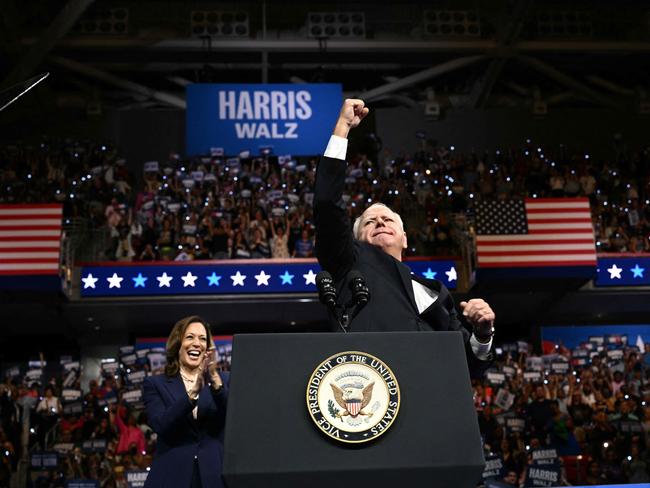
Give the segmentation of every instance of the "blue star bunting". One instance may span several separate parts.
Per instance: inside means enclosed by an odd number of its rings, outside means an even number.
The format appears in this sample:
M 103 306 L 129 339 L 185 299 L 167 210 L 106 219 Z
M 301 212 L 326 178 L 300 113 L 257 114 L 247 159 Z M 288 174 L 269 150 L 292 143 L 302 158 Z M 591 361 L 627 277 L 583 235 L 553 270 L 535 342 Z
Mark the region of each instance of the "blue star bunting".
M 137 273 L 139 274 L 135 277 L 131 277 L 134 282 L 134 287 L 143 287 L 143 289 L 146 285 L 145 284 L 148 278 L 143 276 L 142 273 Z
M 289 274 L 288 270 L 285 270 L 284 274 L 279 275 L 280 279 L 281 277 L 282 283 L 280 284 L 284 285 L 286 284 L 293 285 L 292 280 L 295 276 L 291 274 Z
M 428 279 L 435 279 L 437 272 L 432 271 L 430 267 L 428 267 L 426 271 L 422 273 L 425 278 Z
M 645 268 L 642 268 L 637 264 L 636 263 L 634 268 L 631 268 L 631 270 L 633 274 L 633 278 L 644 278 L 643 273 L 645 270 Z
M 215 274 L 217 273 L 213 272 L 211 273 L 213 274 L 206 276 L 206 279 L 208 279 L 208 286 L 219 286 L 220 284 L 219 282 L 221 278 L 221 276 Z

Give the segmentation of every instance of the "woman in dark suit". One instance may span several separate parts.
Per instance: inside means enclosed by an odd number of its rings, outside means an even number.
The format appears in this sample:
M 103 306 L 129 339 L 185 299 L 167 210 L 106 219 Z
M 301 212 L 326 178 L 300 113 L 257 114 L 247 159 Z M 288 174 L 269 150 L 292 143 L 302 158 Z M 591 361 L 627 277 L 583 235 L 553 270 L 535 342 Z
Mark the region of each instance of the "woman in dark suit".
M 150 425 L 157 434 L 157 451 L 144 487 L 148 488 L 197 488 L 223 488 L 221 473 L 227 393 L 229 374 L 217 371 L 217 359 L 209 326 L 204 320 L 196 316 L 189 316 L 178 321 L 169 335 L 166 346 L 167 364 L 163 375 L 152 376 L 145 379 L 143 396 Z

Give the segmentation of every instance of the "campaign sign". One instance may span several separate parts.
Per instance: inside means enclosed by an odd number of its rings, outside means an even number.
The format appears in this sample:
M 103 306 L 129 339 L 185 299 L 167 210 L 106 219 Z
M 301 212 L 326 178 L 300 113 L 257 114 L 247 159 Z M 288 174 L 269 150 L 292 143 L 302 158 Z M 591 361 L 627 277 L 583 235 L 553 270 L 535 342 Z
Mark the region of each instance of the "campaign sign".
M 56 468 L 58 461 L 58 455 L 56 452 L 41 451 L 37 452 L 31 452 L 31 468 L 42 468 L 46 469 L 50 468 Z
M 163 368 L 166 364 L 166 358 L 165 354 L 156 352 L 150 352 L 147 356 L 152 371 L 156 371 Z
M 513 433 L 520 432 L 524 432 L 525 428 L 525 420 L 521 418 L 506 418 L 506 427 L 508 431 Z
M 505 383 L 506 379 L 506 375 L 504 373 L 490 372 L 486 372 L 486 377 L 489 383 L 493 385 L 502 385 Z
M 40 381 L 41 378 L 43 373 L 41 369 L 33 369 L 31 370 L 30 370 L 26 373 L 25 378 L 26 382 L 29 383 L 36 381 Z
M 128 484 L 128 488 L 134 488 L 143 487 L 147 478 L 148 471 L 144 470 L 137 471 L 125 471 L 126 479 Z
M 114 374 L 118 370 L 119 366 L 118 362 L 113 360 L 109 362 L 105 362 L 101 364 L 101 368 L 105 373 Z
M 548 464 L 544 465 L 532 464 L 528 466 L 526 473 L 526 478 L 525 487 L 552 487 L 559 486 L 560 482 L 560 474 L 561 468 L 558 462 L 557 464 Z
M 514 367 L 510 366 L 503 366 L 502 369 L 503 373 L 509 378 L 511 378 L 515 376 L 516 374 L 516 370 Z
M 526 359 L 526 369 L 536 371 L 542 371 L 544 368 L 544 363 L 543 358 L 539 357 L 529 357 L 527 358 Z
M 77 379 L 78 374 L 76 370 L 72 369 L 67 375 L 63 382 L 63 387 L 66 388 L 70 387 L 74 384 Z
M 503 475 L 504 466 L 502 457 L 497 455 L 490 455 L 485 457 L 485 467 L 482 475 L 483 479 L 492 478 L 501 478 Z
M 502 388 L 498 392 L 495 399 L 494 404 L 502 409 L 507 410 L 513 405 L 515 399 L 515 395 L 506 390 Z
M 141 349 L 136 351 L 136 355 L 138 359 L 146 357 L 149 351 L 149 349 L 145 348 L 146 349 Z
M 10 368 L 5 372 L 5 377 L 12 378 L 20 376 L 20 369 L 18 366 L 14 366 Z
M 137 359 L 137 357 L 135 353 L 131 354 L 129 354 L 121 356 L 120 361 L 121 359 L 122 363 L 128 366 L 134 365 Z
M 82 450 L 87 453 L 98 452 L 104 452 L 107 447 L 107 443 L 106 439 L 91 439 L 83 442 L 82 445 Z
M 80 368 L 80 362 L 78 361 L 71 361 L 71 360 L 64 363 L 63 362 L 63 367 L 66 372 L 70 371 L 74 369 L 79 370 Z
M 524 374 L 524 381 L 527 382 L 536 382 L 541 381 L 542 377 L 542 376 L 540 371 L 525 371 Z
M 127 374 L 127 379 L 128 384 L 139 384 L 143 382 L 145 377 L 146 377 L 146 371 L 137 371 Z
M 579 348 L 577 348 L 572 351 L 572 357 L 575 358 L 581 358 L 588 357 L 589 355 L 589 351 L 585 349 Z
M 545 448 L 541 449 L 536 449 L 532 451 L 532 460 L 539 465 L 546 464 L 556 464 L 559 460 L 557 450 L 553 448 Z
M 63 406 L 63 411 L 64 415 L 74 415 L 82 413 L 83 409 L 83 405 L 82 402 L 78 401 L 77 402 L 67 403 L 66 402 Z
M 136 390 L 125 391 L 123 394 L 123 400 L 128 404 L 132 404 L 139 403 L 142 399 L 142 389 L 138 389 Z
M 272 146 L 274 154 L 311 155 L 321 154 L 325 149 L 342 102 L 342 88 L 340 84 L 192 84 L 187 86 L 186 136 L 188 156 L 210 153 L 212 147 L 222 147 L 226 155 L 235 155 L 248 149 L 257 155 L 260 146 Z
M 62 390 L 62 398 L 63 402 L 72 402 L 77 401 L 81 398 L 82 394 L 82 390 L 76 389 L 67 388 Z
M 64 455 L 69 453 L 74 449 L 75 445 L 74 443 L 70 442 L 60 442 L 53 445 L 52 449 L 58 453 L 63 454 L 65 454 Z
M 624 355 L 624 351 L 620 349 L 615 349 L 613 350 L 608 350 L 607 353 L 608 358 L 612 359 L 613 360 L 618 360 L 622 359 Z
M 573 358 L 572 361 L 572 365 L 578 367 L 580 367 L 588 365 L 589 361 L 587 359 L 583 358 Z
M 65 488 L 99 488 L 99 481 L 91 479 L 72 479 L 65 482 Z
M 570 366 L 571 365 L 567 362 L 563 361 L 555 361 L 551 363 L 550 368 L 553 373 L 560 374 L 564 374 L 568 373 Z

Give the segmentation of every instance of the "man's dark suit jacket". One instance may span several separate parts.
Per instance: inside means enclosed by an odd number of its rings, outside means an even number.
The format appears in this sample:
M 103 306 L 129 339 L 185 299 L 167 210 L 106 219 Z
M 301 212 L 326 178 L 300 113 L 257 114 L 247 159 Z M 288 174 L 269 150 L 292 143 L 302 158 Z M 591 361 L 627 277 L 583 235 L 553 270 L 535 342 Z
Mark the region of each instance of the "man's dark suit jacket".
M 353 236 L 345 202 L 342 197 L 346 173 L 346 161 L 322 157 L 317 169 L 314 200 L 314 217 L 316 228 L 316 252 L 321 268 L 331 273 L 335 281 L 339 303 L 348 303 L 352 294 L 348 284 L 348 273 L 352 270 L 358 270 L 365 279 L 372 298 L 353 320 L 349 330 L 353 332 L 376 331 L 461 331 L 464 340 L 469 369 L 472 376 L 480 376 L 492 362 L 479 360 L 472 351 L 469 341 L 471 334 L 460 322 L 448 289 L 439 280 L 427 280 L 411 273 L 407 266 L 375 246 L 356 240 Z M 426 310 L 419 315 L 413 292 L 412 279 L 437 292 L 439 298 Z
M 157 443 L 156 454 L 144 487 L 161 488 L 183 488 L 190 487 L 195 458 L 198 462 L 202 487 L 219 488 L 224 487 L 221 475 L 227 393 L 229 381 L 229 372 L 220 372 L 224 385 L 220 391 L 216 392 L 206 384 L 199 394 L 197 420 L 192 417 L 193 406 L 189 399 L 180 375 L 170 377 L 159 375 L 145 378 L 143 386 L 143 397 L 149 423 L 157 435 Z

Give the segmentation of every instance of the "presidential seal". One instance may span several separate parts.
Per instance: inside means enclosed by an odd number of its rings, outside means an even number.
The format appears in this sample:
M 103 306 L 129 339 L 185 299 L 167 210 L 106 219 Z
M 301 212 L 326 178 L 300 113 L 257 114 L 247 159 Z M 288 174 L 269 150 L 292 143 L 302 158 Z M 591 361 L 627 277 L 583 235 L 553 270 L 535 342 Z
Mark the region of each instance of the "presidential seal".
M 387 431 L 397 416 L 400 404 L 400 392 L 398 383 L 391 369 L 382 361 L 376 357 L 364 352 L 348 351 L 336 354 L 328 358 L 316 367 L 309 380 L 306 395 L 307 407 L 311 417 L 318 428 L 328 436 L 338 441 L 348 443 L 361 443 L 373 440 Z

